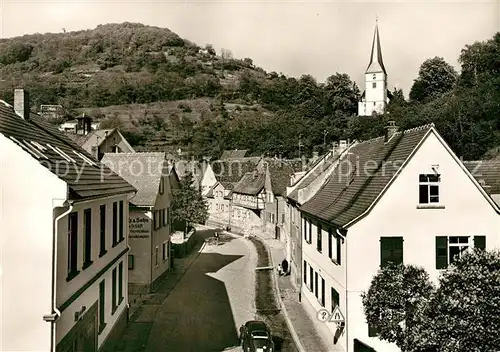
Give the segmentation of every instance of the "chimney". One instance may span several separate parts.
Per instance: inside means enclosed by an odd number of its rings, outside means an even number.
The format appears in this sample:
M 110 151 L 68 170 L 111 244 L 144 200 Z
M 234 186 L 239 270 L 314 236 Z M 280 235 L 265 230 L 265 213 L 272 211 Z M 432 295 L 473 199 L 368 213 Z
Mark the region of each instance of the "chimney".
M 26 120 L 29 120 L 30 116 L 30 105 L 29 94 L 23 89 L 15 89 L 14 94 L 14 109 L 16 113 Z
M 392 137 L 398 130 L 398 125 L 397 127 L 394 120 L 389 120 L 385 128 L 385 142 L 388 142 Z

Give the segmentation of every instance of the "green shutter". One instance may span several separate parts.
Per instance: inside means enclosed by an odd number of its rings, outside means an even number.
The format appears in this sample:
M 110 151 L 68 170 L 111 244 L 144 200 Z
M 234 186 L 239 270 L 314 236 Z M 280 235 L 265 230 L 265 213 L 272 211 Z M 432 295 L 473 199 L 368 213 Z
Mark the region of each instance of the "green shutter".
M 445 236 L 437 236 L 436 239 L 436 269 L 446 269 L 448 264 L 448 238 Z
M 393 246 L 393 242 L 391 238 L 387 237 L 381 237 L 380 242 L 380 253 L 381 257 L 380 262 L 380 266 L 382 267 L 386 266 L 389 261 L 391 261 L 391 257 Z
M 483 251 L 486 247 L 486 236 L 474 236 L 474 247 L 476 248 L 483 249 Z
M 393 251 L 391 260 L 395 265 L 403 264 L 403 237 L 394 237 L 393 239 L 392 237 L 393 247 Z

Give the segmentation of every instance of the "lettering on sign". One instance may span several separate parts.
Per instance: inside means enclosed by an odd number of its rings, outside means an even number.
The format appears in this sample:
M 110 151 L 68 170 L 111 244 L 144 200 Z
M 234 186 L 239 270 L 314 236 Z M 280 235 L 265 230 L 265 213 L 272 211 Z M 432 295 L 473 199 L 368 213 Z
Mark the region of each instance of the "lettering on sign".
M 132 213 L 131 211 L 129 219 L 129 238 L 148 238 L 150 234 L 151 230 L 151 220 L 143 213 Z

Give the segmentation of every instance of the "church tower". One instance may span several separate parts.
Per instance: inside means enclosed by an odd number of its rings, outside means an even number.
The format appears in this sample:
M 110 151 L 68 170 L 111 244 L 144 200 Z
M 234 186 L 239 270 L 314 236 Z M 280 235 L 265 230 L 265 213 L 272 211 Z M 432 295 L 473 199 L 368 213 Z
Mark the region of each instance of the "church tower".
M 369 64 L 365 72 L 365 89 L 362 95 L 361 100 L 358 105 L 358 116 L 371 116 L 374 112 L 381 114 L 384 112 L 388 102 L 387 77 L 387 73 L 383 63 L 378 26 L 378 20 L 377 20 L 374 33 Z

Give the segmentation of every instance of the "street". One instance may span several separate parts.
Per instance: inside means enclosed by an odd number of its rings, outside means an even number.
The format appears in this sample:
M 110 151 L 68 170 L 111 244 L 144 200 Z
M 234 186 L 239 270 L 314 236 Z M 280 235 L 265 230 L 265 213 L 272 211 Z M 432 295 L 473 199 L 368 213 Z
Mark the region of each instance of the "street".
M 212 237 L 213 231 L 207 230 L 201 230 L 198 236 L 208 239 L 200 254 L 194 259 L 178 282 L 171 290 L 166 299 L 158 305 L 144 349 L 146 351 L 221 351 L 237 347 L 239 343 L 238 336 L 238 327 L 254 317 L 255 303 L 254 269 L 256 265 L 256 253 L 251 243 L 242 238 L 234 238 L 227 236 L 221 236 L 218 247 L 214 242 Z

